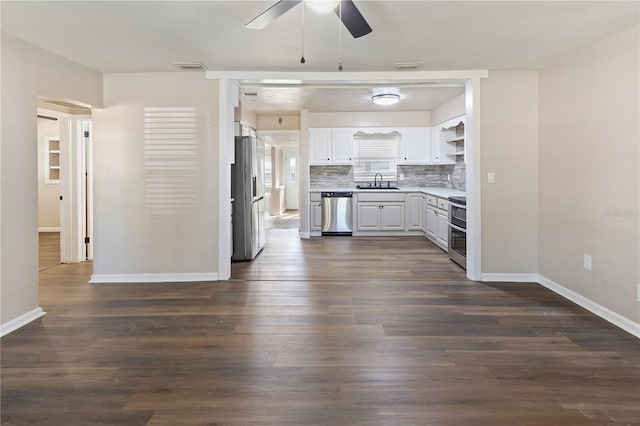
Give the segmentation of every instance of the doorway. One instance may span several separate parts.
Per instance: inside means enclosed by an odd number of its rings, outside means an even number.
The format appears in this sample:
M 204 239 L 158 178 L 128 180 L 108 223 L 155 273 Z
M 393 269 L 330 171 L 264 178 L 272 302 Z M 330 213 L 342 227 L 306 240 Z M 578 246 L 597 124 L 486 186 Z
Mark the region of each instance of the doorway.
M 220 92 L 220 122 L 232 123 L 234 108 L 238 106 L 239 87 L 250 84 L 254 87 L 274 88 L 278 86 L 303 89 L 330 88 L 340 91 L 346 88 L 369 88 L 382 85 L 388 86 L 421 87 L 449 86 L 464 87 L 465 97 L 466 135 L 465 145 L 467 202 L 467 228 L 472 231 L 467 238 L 467 278 L 473 280 L 481 280 L 481 210 L 480 123 L 480 80 L 489 76 L 487 70 L 473 70 L 469 71 L 417 71 L 409 73 L 360 72 L 336 73 L 265 72 L 207 71 L 206 78 L 218 80 Z M 310 223 L 312 203 L 306 190 L 310 185 L 308 130 L 311 126 L 309 122 L 309 108 L 290 108 L 300 112 L 299 123 L 300 141 L 298 155 L 298 178 L 302 183 L 299 192 L 300 224 L 300 238 L 310 238 Z M 223 249 L 219 253 L 219 279 L 225 279 L 230 276 L 230 263 L 228 253 Z M 225 198 L 228 191 L 225 184 L 228 180 L 226 171 L 221 167 L 220 178 L 220 197 Z M 231 147 L 225 144 L 219 144 L 219 158 L 229 158 L 228 153 Z M 228 126 L 220 126 L 219 140 L 227 140 Z M 220 216 L 226 216 L 229 207 L 224 203 L 220 203 Z M 367 118 L 364 114 L 357 122 L 357 126 L 366 126 Z M 220 235 L 227 235 L 228 227 L 223 224 L 219 227 Z M 324 120 L 312 123 L 317 127 L 324 127 Z M 326 114 L 332 111 L 321 111 Z
M 63 113 L 38 108 L 37 119 L 37 157 L 38 179 L 38 205 L 39 265 L 39 271 L 51 268 L 61 263 L 61 205 L 60 200 L 61 192 L 60 188 L 61 154 L 60 119 L 64 117 Z
M 285 170 L 284 176 L 285 180 L 285 201 L 286 211 L 299 210 L 298 183 L 298 172 L 297 149 L 288 148 L 284 150 Z
M 80 106 L 64 101 L 40 99 L 38 105 L 38 173 L 39 177 L 38 192 L 38 207 L 40 243 L 40 270 L 56 266 L 61 263 L 80 262 L 93 259 L 93 213 L 92 128 L 91 111 L 88 107 Z

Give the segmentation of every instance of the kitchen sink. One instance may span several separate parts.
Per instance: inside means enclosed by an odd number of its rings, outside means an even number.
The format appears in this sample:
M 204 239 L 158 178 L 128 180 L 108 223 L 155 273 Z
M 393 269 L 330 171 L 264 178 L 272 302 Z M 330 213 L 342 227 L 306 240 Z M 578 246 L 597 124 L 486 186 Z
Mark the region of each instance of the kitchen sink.
M 398 190 L 401 189 L 397 187 L 377 186 L 362 186 L 358 185 L 356 188 L 356 189 L 365 190 Z

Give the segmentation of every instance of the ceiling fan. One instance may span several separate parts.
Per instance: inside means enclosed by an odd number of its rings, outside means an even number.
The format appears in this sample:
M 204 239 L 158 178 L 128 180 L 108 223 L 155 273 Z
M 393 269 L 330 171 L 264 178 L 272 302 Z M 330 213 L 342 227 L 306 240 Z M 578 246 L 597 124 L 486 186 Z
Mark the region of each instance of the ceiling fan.
M 329 11 L 333 10 L 355 39 L 363 36 L 373 31 L 352 0 L 280 0 L 244 26 L 247 28 L 254 29 L 262 29 L 300 3 L 304 2 L 312 8 L 316 5 Z

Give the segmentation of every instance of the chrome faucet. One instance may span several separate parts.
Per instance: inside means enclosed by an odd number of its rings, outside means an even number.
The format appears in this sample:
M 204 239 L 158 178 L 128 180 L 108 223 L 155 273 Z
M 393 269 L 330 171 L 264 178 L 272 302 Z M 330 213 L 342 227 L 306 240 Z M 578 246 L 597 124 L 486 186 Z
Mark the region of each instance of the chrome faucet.
M 380 181 L 381 181 L 380 185 L 382 185 L 382 182 L 383 178 L 382 174 L 378 172 L 374 176 L 374 187 L 377 187 L 377 176 L 380 175 Z

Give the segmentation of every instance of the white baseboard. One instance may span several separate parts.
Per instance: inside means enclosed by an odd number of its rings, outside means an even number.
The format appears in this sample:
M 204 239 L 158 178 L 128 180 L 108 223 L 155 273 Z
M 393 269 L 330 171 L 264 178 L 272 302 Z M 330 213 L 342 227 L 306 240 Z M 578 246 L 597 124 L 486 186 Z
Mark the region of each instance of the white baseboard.
M 310 237 L 310 233 L 308 232 L 299 232 L 299 235 L 301 239 L 309 239 Z
M 58 227 L 38 227 L 38 232 L 46 233 L 49 232 L 60 232 L 62 228 Z
M 529 282 L 538 283 L 539 278 L 538 274 L 525 274 L 503 273 L 488 273 L 481 275 L 481 280 L 491 282 Z
M 218 281 L 219 277 L 217 272 L 211 272 L 209 273 L 168 273 L 146 274 L 93 274 L 90 279 L 89 283 L 93 284 L 104 283 L 153 283 L 176 282 L 189 282 L 212 281 Z
M 622 329 L 640 339 L 640 324 L 626 318 L 595 302 L 547 278 L 543 276 L 539 276 L 538 283 L 573 302 L 595 314 L 616 326 Z
M 0 325 L 0 337 L 4 336 L 18 329 L 43 316 L 46 314 L 40 306 L 14 319 L 9 321 L 4 324 Z

